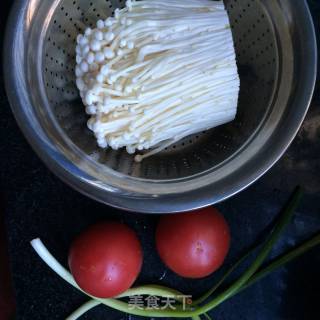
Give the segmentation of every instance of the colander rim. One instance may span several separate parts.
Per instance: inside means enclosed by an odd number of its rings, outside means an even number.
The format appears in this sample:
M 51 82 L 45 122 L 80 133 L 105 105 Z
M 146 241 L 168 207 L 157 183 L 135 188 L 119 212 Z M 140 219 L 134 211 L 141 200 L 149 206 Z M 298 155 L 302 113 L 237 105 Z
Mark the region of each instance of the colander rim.
M 205 207 L 228 198 L 248 187 L 270 169 L 279 159 L 287 149 L 296 135 L 304 119 L 311 101 L 315 86 L 317 71 L 317 48 L 315 31 L 311 14 L 306 0 L 301 1 L 301 5 L 304 9 L 303 16 L 310 40 L 307 47 L 308 63 L 305 73 L 304 95 L 299 98 L 299 115 L 296 116 L 295 123 L 278 142 L 272 153 L 261 162 L 258 167 L 247 167 L 247 171 L 231 184 L 228 189 L 212 190 L 214 186 L 210 185 L 184 193 L 176 193 L 163 195 L 129 194 L 123 190 L 112 190 L 112 188 L 108 191 L 100 189 L 93 183 L 93 178 L 74 164 L 59 152 L 51 147 L 49 142 L 38 138 L 34 127 L 26 122 L 26 115 L 23 111 L 24 97 L 18 94 L 19 90 L 19 77 L 21 77 L 15 69 L 15 62 L 20 53 L 15 50 L 15 43 L 20 35 L 18 31 L 21 26 L 23 16 L 29 1 L 25 0 L 15 2 L 11 11 L 7 26 L 4 45 L 4 65 L 5 85 L 11 108 L 19 126 L 30 144 L 38 155 L 49 168 L 53 172 L 62 180 L 80 192 L 96 200 L 122 209 L 147 213 L 163 213 L 187 211 Z

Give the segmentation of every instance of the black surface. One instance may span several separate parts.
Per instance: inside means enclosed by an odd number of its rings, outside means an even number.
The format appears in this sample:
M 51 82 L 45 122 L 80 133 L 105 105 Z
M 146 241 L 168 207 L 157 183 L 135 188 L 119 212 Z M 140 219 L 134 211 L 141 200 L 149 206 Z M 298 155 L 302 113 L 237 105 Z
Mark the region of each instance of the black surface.
M 3 87 L 3 75 L 1 75 L 0 104 L 0 164 L 0 189 L 7 199 L 6 222 L 8 233 L 10 255 L 18 307 L 17 319 L 37 320 L 50 319 L 63 319 L 76 308 L 86 301 L 86 297 L 72 288 L 46 267 L 31 249 L 29 241 L 36 237 L 40 237 L 56 257 L 66 265 L 67 250 L 71 240 L 76 234 L 94 222 L 105 219 L 115 219 L 124 221 L 137 230 L 144 247 L 145 257 L 143 271 L 138 283 L 161 283 L 197 295 L 210 286 L 217 275 L 205 280 L 189 281 L 180 278 L 166 270 L 155 253 L 153 237 L 155 225 L 158 217 L 121 212 L 84 197 L 61 182 L 44 166 L 26 142 L 15 122 L 9 107 Z M 307 191 L 304 200 L 286 234 L 276 246 L 273 255 L 298 243 L 320 229 L 320 93 L 317 91 L 304 124 L 293 144 L 282 159 L 261 179 L 252 186 L 233 198 L 218 205 L 230 224 L 232 233 L 232 247 L 225 266 L 230 264 L 268 228 L 279 209 L 297 184 L 303 185 Z M 225 320 L 256 319 L 260 320 L 295 319 L 319 319 L 318 307 L 320 295 L 320 248 L 317 248 L 296 261 L 276 272 L 251 288 L 230 300 L 212 312 L 214 319 Z M 83 319 L 136 319 L 102 307 L 98 307 L 85 315 Z M 320 2 L 315 0 L 310 2 L 315 21 L 319 24 L 320 12 Z M 1 35 L 11 1 L 2 1 Z

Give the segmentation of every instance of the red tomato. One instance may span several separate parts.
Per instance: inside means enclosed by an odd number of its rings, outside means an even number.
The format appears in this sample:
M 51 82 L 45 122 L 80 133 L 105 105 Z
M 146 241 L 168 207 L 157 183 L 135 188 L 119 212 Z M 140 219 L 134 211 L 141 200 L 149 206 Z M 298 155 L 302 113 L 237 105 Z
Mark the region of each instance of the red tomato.
M 222 264 L 228 252 L 230 243 L 230 234 L 228 225 L 223 216 L 219 213 L 217 209 L 212 207 L 189 213 L 162 216 L 158 225 L 156 233 L 156 243 L 159 254 L 164 263 L 173 271 L 179 275 L 188 278 L 201 278 L 207 276 L 219 268 Z
M 105 298 L 115 297 L 130 288 L 136 279 L 141 269 L 143 257 L 141 245 L 134 231 L 125 225 L 117 222 L 111 222 L 109 223 L 103 223 L 93 226 L 76 238 L 71 247 L 69 254 L 69 265 L 71 272 L 79 286 L 86 292 L 96 297 Z

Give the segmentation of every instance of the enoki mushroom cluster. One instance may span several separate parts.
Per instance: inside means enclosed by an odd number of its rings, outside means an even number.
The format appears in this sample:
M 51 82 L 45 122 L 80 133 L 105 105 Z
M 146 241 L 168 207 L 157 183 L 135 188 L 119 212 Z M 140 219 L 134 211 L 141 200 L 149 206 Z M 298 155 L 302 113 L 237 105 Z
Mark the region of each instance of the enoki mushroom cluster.
M 222 1 L 198 0 L 172 0 L 168 1 L 156 0 L 134 1 L 128 0 L 124 9 L 115 11 L 114 16 L 103 21 L 99 20 L 95 29 L 87 28 L 83 34 L 77 37 L 76 58 L 77 64 L 76 69 L 77 85 L 87 113 L 91 116 L 87 126 L 94 132 L 99 146 L 103 148 L 110 147 L 115 150 L 125 147 L 129 154 L 137 152 L 136 161 L 140 161 L 144 158 L 162 150 L 166 147 L 189 135 L 232 121 L 236 115 L 239 90 L 239 82 L 233 41 L 228 16 Z

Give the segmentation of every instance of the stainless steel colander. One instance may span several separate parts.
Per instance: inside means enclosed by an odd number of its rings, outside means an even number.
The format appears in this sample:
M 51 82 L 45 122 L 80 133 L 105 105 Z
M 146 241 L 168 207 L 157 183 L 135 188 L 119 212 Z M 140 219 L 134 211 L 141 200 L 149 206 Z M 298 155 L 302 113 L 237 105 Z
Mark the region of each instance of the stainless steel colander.
M 304 0 L 225 0 L 231 21 L 236 49 L 241 83 L 238 117 L 232 123 L 186 138 L 162 152 L 139 163 L 134 163 L 134 158 L 123 150 L 118 151 L 98 149 L 94 138 L 86 126 L 87 117 L 75 86 L 75 38 L 87 25 L 94 26 L 97 20 L 112 15 L 115 8 L 124 6 L 124 1 L 108 0 L 20 0 L 15 3 L 7 30 L 5 54 L 5 66 L 6 86 L 12 108 L 20 126 L 33 147 L 53 172 L 76 189 L 97 200 L 121 208 L 143 212 L 176 212 L 194 209 L 218 202 L 240 191 L 261 176 L 283 153 L 294 137 L 307 111 L 314 88 L 317 57 L 315 35 L 308 7 Z

